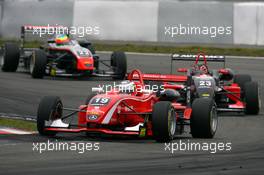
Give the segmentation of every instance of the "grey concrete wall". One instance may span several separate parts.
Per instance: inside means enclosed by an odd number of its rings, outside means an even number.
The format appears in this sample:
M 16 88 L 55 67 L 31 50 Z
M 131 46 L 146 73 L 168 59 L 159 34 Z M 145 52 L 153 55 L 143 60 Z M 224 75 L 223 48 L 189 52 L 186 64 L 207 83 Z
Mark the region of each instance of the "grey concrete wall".
M 219 3 L 197 2 L 171 2 L 163 1 L 160 2 L 158 18 L 158 41 L 164 42 L 187 43 L 203 43 L 228 44 L 232 44 L 233 40 L 233 35 L 231 34 L 212 35 L 214 28 L 211 27 L 226 27 L 228 26 L 233 28 L 233 3 Z M 193 30 L 192 34 L 179 35 L 179 34 L 173 37 L 167 33 L 165 33 L 165 26 L 168 30 L 168 26 L 178 26 L 181 25 L 185 27 L 187 33 L 187 28 L 189 28 L 191 32 L 191 27 L 198 27 L 199 29 L 204 27 L 208 28 L 212 28 L 212 33 L 207 35 L 200 34 L 193 32 L 196 30 Z M 183 29 L 183 33 L 185 32 Z
M 13 1 L 4 1 L 3 6 L 3 18 L 1 22 L 1 36 L 7 38 L 20 37 L 20 27 L 23 25 L 48 25 L 46 24 L 54 25 L 58 24 L 66 26 L 71 26 L 73 19 L 73 10 L 74 0 L 47 0 L 43 1 L 33 0 L 28 1 L 18 0 Z
M 264 4 L 260 4 L 258 10 L 259 10 L 258 17 L 258 37 L 257 44 L 260 45 L 264 45 Z
M 88 35 L 87 38 L 97 40 L 134 41 L 141 41 L 181 43 L 229 44 L 264 45 L 264 3 L 240 3 L 224 2 L 192 1 L 192 2 L 168 0 L 90 0 L 15 0 L 0 0 L 0 33 L 1 37 L 10 38 L 18 38 L 20 35 L 20 27 L 23 25 L 54 25 L 73 26 L 77 27 L 82 26 L 98 26 L 100 30 L 100 35 Z M 179 25 L 193 27 L 232 27 L 232 34 L 224 35 L 219 33 L 215 38 L 209 35 L 195 34 L 179 35 L 171 36 L 165 33 L 165 27 L 174 27 Z
M 238 44 L 259 45 L 264 45 L 264 3 L 238 3 L 234 5 L 234 27 L 235 25 L 234 34 L 234 44 Z
M 1 33 L 2 28 L 1 25 L 2 18 L 2 14 L 3 10 L 2 12 L 3 4 L 2 6 L 3 2 L 0 0 L 0 38 L 1 36 L 2 31 Z
M 100 35 L 92 35 L 88 37 L 99 40 L 118 40 L 141 41 L 157 41 L 157 32 L 156 28 L 157 24 L 158 1 L 110 1 L 76 1 L 74 8 L 74 26 L 98 26 L 100 29 Z

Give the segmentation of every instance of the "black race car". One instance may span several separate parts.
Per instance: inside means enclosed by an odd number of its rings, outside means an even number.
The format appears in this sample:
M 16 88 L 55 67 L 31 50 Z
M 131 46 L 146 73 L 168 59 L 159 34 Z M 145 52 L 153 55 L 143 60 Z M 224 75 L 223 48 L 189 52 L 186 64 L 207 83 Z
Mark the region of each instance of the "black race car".
M 2 67 L 2 71 L 9 72 L 15 72 L 20 65 L 22 67 L 31 74 L 33 78 L 42 78 L 46 75 L 55 76 L 95 76 L 112 77 L 115 79 L 124 79 L 127 69 L 127 64 L 126 55 L 122 52 L 113 52 L 109 60 L 101 60 L 90 42 L 83 41 L 79 42 L 76 40 L 70 39 L 69 35 L 65 34 L 57 34 L 47 39 L 46 43 L 39 48 L 24 48 L 25 42 L 26 34 L 32 34 L 36 30 L 47 30 L 47 26 L 23 26 L 21 30 L 21 44 L 20 48 L 16 43 L 6 43 L 3 48 Z M 100 62 L 106 69 L 103 70 L 98 67 Z

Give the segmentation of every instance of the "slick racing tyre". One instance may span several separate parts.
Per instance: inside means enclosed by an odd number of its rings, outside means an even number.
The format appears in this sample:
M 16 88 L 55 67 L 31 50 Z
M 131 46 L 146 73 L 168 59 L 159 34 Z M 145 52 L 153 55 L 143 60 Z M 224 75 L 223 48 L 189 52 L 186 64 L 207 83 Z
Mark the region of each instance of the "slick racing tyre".
M 245 83 L 250 82 L 251 82 L 251 76 L 246 74 L 238 74 L 234 76 L 234 83 L 236 83 L 240 86 L 243 91 L 244 91 L 244 87 Z
M 259 92 L 258 83 L 256 82 L 246 82 L 244 86 L 244 100 L 246 104 L 246 108 L 245 113 L 248 114 L 257 115 L 259 113 L 260 105 Z
M 192 104 L 192 111 L 190 123 L 191 133 L 193 138 L 213 138 L 217 129 L 217 125 L 218 121 L 217 116 L 217 109 L 213 99 L 211 98 L 196 98 Z
M 20 56 L 20 51 L 18 46 L 16 45 L 18 44 L 10 43 L 6 43 L 4 46 L 4 51 L 3 58 L 1 60 L 2 71 L 7 72 L 15 72 L 17 70 L 19 62 Z
M 171 104 L 171 102 L 165 101 L 159 101 L 161 102 L 157 102 L 153 107 L 152 116 L 152 126 L 153 138 L 158 142 L 168 142 L 172 140 L 174 136 L 176 129 L 176 117 L 175 112 Z
M 116 51 L 117 52 L 113 52 L 111 56 L 111 66 L 112 66 L 114 70 L 114 74 L 113 79 L 123 80 L 125 78 L 127 71 L 127 60 L 126 56 L 124 52 Z
M 37 128 L 40 135 L 49 136 L 55 136 L 57 132 L 53 131 L 45 131 L 46 123 L 47 123 L 51 124 L 53 120 L 59 119 L 62 117 L 63 107 L 63 105 L 59 97 L 53 96 L 47 96 L 42 99 L 39 105 L 37 115 Z
M 38 78 L 40 79 L 44 77 L 46 69 L 47 62 L 47 58 L 46 53 L 42 50 L 37 50 L 35 51 L 34 51 L 30 60 L 30 73 L 33 78 Z

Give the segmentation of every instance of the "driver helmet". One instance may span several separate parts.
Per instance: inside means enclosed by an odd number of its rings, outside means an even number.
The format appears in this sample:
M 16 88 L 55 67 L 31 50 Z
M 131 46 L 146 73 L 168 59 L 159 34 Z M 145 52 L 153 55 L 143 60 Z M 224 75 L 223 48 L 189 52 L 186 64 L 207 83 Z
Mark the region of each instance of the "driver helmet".
M 55 39 L 55 43 L 60 45 L 69 43 L 69 37 L 65 34 L 60 34 L 56 36 Z
M 205 74 L 209 73 L 208 72 L 208 68 L 207 65 L 203 64 L 199 64 L 198 67 L 201 72 Z
M 124 93 L 133 93 L 135 91 L 135 87 L 136 87 L 134 82 L 127 80 L 123 81 L 118 85 L 118 88 L 119 92 Z

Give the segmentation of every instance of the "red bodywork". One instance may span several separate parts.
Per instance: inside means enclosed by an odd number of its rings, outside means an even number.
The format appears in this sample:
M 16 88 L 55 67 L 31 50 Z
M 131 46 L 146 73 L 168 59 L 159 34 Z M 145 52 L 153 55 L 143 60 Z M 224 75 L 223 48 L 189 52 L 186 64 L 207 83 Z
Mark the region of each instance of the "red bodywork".
M 125 130 L 125 128 L 137 126 L 140 123 L 145 123 L 145 127 L 146 131 L 145 136 L 152 136 L 152 125 L 151 120 L 146 121 L 152 113 L 152 109 L 154 104 L 160 100 L 155 93 L 134 92 L 130 94 L 123 94 L 114 90 L 105 94 L 99 94 L 92 98 L 88 105 L 82 105 L 79 107 L 78 118 L 78 123 L 77 127 L 69 129 L 70 128 L 58 128 L 48 127 L 45 129 L 50 131 L 67 132 L 90 132 L 110 134 L 125 135 L 139 135 L 141 131 L 133 131 Z M 144 86 L 143 81 L 150 78 L 151 76 L 151 80 L 165 80 L 172 81 L 176 82 L 175 76 L 171 75 L 146 74 L 142 74 L 139 70 L 134 70 L 128 75 L 128 79 L 135 81 L 136 86 Z M 172 102 L 172 106 L 177 110 L 184 111 L 184 118 L 188 121 L 190 118 L 191 112 L 190 108 L 186 109 L 186 107 L 181 104 L 176 102 Z M 108 103 L 104 105 L 93 105 L 92 102 L 95 99 L 99 99 L 104 98 L 110 99 Z M 168 85 L 169 88 L 173 88 L 177 89 L 182 88 L 185 86 L 177 85 L 171 86 Z M 180 82 L 183 82 L 185 76 L 178 76 Z M 88 116 L 93 116 L 97 116 L 96 119 L 91 120 Z M 179 117 L 180 116 L 176 115 L 178 121 Z M 118 130 L 115 128 L 124 128 Z M 160 77 L 160 79 L 154 78 L 156 77 Z
M 53 44 L 48 47 L 48 49 L 51 51 L 58 51 L 67 52 L 71 54 L 75 57 L 76 61 L 76 69 L 81 71 L 90 70 L 94 70 L 94 60 L 92 54 L 90 53 L 86 56 L 82 56 L 78 55 L 76 48 L 76 45 L 66 45 L 58 46 L 55 44 Z M 86 50 L 89 52 L 91 52 L 88 49 Z M 80 46 L 79 46 L 80 48 L 82 47 Z M 86 48 L 81 48 L 84 49 Z

